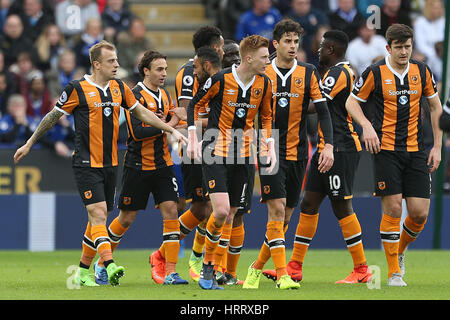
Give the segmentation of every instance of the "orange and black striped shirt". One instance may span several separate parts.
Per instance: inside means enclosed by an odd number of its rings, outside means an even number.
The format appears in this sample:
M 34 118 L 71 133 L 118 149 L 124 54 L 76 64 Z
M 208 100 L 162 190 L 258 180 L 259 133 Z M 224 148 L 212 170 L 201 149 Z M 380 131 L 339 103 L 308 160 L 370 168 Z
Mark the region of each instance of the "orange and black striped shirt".
M 346 110 L 345 105 L 347 98 L 351 94 L 355 77 L 353 71 L 347 62 L 341 62 L 331 68 L 325 73 L 321 82 L 321 88 L 324 95 L 327 99 L 327 103 L 332 120 L 333 130 L 333 144 L 335 152 L 349 152 L 362 150 L 360 141 L 358 135 L 355 131 L 353 125 L 353 120 Z M 323 134 L 319 123 L 319 142 L 318 147 L 320 153 L 323 149 L 325 144 Z
M 193 59 L 190 59 L 187 63 L 183 65 L 177 73 L 175 83 L 176 103 L 179 108 L 179 100 L 184 99 L 191 100 L 196 94 L 200 85 L 199 84 L 197 77 L 194 76 L 193 71 Z M 194 116 L 196 121 L 200 117 L 207 117 L 208 113 L 205 106 L 204 108 L 199 109 Z
M 129 167 L 137 168 L 141 170 L 154 170 L 174 165 L 169 151 L 166 133 L 159 129 L 150 126 L 142 122 L 131 114 L 130 112 L 126 111 L 125 114 L 128 128 L 129 136 L 127 144 L 128 148 L 125 157 L 125 165 Z M 141 104 L 154 113 L 160 113 L 166 115 L 174 115 L 171 111 L 174 107 L 169 93 L 164 89 L 158 89 L 158 92 L 153 92 L 140 81 L 133 90 L 135 97 Z
M 438 94 L 435 82 L 432 73 L 426 64 L 410 59 L 407 67 L 403 74 L 398 74 L 389 63 L 389 56 L 368 67 L 363 73 L 353 89 L 352 96 L 362 102 L 366 102 L 370 97 L 374 101 L 374 113 L 373 126 L 379 137 L 382 150 L 415 152 L 423 149 L 423 139 L 420 101 L 422 97 L 431 98 Z
M 208 123 L 204 137 L 203 148 L 207 147 L 211 149 L 213 155 L 221 157 L 234 157 L 247 158 L 251 155 L 250 145 L 254 138 L 254 121 L 259 110 L 260 126 L 263 131 L 263 139 L 271 137 L 272 119 L 272 88 L 270 79 L 264 75 L 255 75 L 250 83 L 246 86 L 240 81 L 234 65 L 230 68 L 224 69 L 207 80 L 205 84 L 191 101 L 188 108 L 188 127 L 194 126 L 194 112 L 209 105 L 209 114 Z M 239 148 L 235 146 L 235 138 L 240 136 L 236 133 L 240 128 L 242 134 Z
M 117 143 L 119 135 L 119 121 L 120 107 L 131 111 L 137 106 L 138 102 L 130 88 L 119 79 L 110 80 L 106 86 L 102 88 L 91 80 L 88 74 L 79 80 L 73 80 L 66 86 L 56 104 L 55 108 L 67 115 L 73 113 L 75 125 L 75 148 L 72 161 L 74 167 L 87 167 L 98 168 L 109 167 L 118 165 L 118 152 Z
M 294 161 L 308 159 L 307 127 L 306 120 L 308 106 L 311 98 L 314 103 L 326 100 L 321 91 L 319 83 L 320 78 L 316 69 L 313 65 L 305 63 L 295 63 L 291 69 L 279 69 L 276 64 L 276 57 L 266 69 L 266 75 L 271 79 L 273 86 L 274 120 L 274 129 L 278 129 L 279 139 L 279 151 L 280 159 L 292 160 Z

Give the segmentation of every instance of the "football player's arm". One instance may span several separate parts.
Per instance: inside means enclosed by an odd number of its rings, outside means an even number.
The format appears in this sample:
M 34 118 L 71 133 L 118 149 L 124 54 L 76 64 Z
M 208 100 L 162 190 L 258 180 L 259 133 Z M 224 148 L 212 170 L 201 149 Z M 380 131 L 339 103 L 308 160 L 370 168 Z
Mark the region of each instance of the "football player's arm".
M 42 119 L 37 128 L 32 135 L 23 146 L 18 149 L 14 155 L 14 162 L 17 163 L 25 156 L 28 154 L 34 144 L 49 130 L 57 123 L 64 113 L 56 108 L 53 109 L 53 110 L 46 114 L 46 116 Z
M 277 161 L 275 149 L 275 142 L 272 136 L 273 112 L 275 111 L 273 110 L 272 87 L 270 83 L 267 87 L 266 93 L 260 110 L 260 114 L 262 134 L 263 144 L 267 142 L 267 150 L 268 154 L 267 163 L 271 165 L 267 168 L 267 172 L 270 174 L 276 166 Z
M 143 122 L 151 126 L 167 132 L 172 134 L 175 139 L 179 141 L 184 141 L 182 142 L 187 143 L 187 139 L 180 133 L 175 129 L 164 122 L 156 115 L 151 111 L 146 108 L 138 102 L 136 106 L 132 110 L 133 115 L 138 119 Z
M 354 87 L 352 92 L 347 99 L 345 107 L 350 116 L 362 127 L 365 146 L 367 151 L 374 153 L 378 153 L 381 149 L 380 141 L 370 121 L 366 117 L 360 105 L 360 102 L 366 102 L 369 97 L 375 88 L 375 82 L 372 70 L 368 67 L 363 73 Z
M 428 99 L 428 102 L 430 110 L 430 117 L 433 131 L 434 143 L 433 147 L 430 152 L 427 164 L 431 165 L 430 172 L 434 172 L 438 168 L 441 161 L 441 157 L 442 141 L 443 132 L 440 128 L 439 124 L 439 120 L 443 112 L 441 103 L 438 95 L 434 95 L 433 97 Z
M 347 99 L 345 106 L 347 111 L 352 118 L 354 120 L 362 127 L 364 139 L 366 150 L 372 153 L 378 153 L 380 150 L 380 142 L 376 133 L 371 123 L 366 117 L 358 101 L 352 93 Z

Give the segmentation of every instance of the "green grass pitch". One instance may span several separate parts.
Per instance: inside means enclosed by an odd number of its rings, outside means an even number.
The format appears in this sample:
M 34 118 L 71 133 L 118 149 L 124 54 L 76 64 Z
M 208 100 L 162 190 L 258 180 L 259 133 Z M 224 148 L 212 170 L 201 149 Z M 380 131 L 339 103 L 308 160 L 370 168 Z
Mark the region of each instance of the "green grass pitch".
M 155 284 L 151 279 L 148 261 L 149 250 L 119 250 L 114 253 L 115 261 L 127 269 L 119 287 L 104 286 L 92 288 L 69 289 L 67 285 L 70 274 L 71 265 L 78 265 L 81 250 L 60 250 L 53 252 L 0 251 L 1 271 L 0 300 L 103 300 L 107 299 L 120 300 L 285 300 L 397 300 L 446 300 L 450 299 L 450 251 L 430 251 L 409 250 L 406 255 L 406 274 L 404 279 L 408 286 L 403 288 L 394 288 L 386 286 L 387 276 L 387 268 L 384 252 L 380 250 L 366 250 L 366 255 L 369 265 L 377 266 L 380 271 L 380 285 L 370 290 L 366 284 L 346 285 L 338 285 L 333 282 L 347 276 L 352 269 L 352 260 L 347 250 L 309 250 L 303 267 L 304 277 L 299 290 L 277 290 L 273 281 L 262 277 L 259 290 L 245 290 L 238 286 L 226 286 L 225 290 L 204 291 L 188 277 L 188 260 L 190 252 L 186 250 L 184 256 L 178 260 L 177 270 L 183 278 L 191 280 L 188 286 L 165 286 Z M 245 279 L 248 267 L 258 254 L 256 250 L 244 249 L 239 262 L 238 275 L 240 279 Z M 274 265 L 270 261 L 266 266 L 270 268 Z M 287 250 L 287 258 L 291 256 L 291 251 Z

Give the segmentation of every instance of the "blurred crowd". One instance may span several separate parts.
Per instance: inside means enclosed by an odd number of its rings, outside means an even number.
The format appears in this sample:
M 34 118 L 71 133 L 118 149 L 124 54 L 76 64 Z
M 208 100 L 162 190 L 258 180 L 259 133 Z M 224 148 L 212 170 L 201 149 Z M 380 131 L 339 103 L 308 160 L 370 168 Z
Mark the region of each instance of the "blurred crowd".
M 52 108 L 64 88 L 71 80 L 80 78 L 89 71 L 89 48 L 103 39 L 113 42 L 117 47 L 121 71 L 119 76 L 132 86 L 140 79 L 136 66 L 143 52 L 152 47 L 151 39 L 146 38 L 146 22 L 131 12 L 129 3 L 125 0 L 0 0 L 0 144 L 7 144 L 14 147 L 23 143 L 31 134 L 44 115 Z M 284 17 L 290 17 L 300 23 L 304 29 L 300 47 L 297 57 L 299 61 L 311 63 L 318 67 L 318 48 L 323 34 L 329 29 L 339 29 L 345 31 L 351 41 L 346 55 L 357 76 L 369 65 L 387 54 L 384 36 L 387 27 L 394 23 L 403 23 L 413 27 L 415 33 L 413 59 L 424 61 L 429 65 L 440 88 L 445 24 L 444 0 L 257 0 L 202 0 L 206 8 L 207 15 L 223 32 L 224 38 L 238 41 L 250 34 L 259 34 L 271 39 L 273 26 Z M 63 118 L 42 140 L 40 144 L 53 150 L 60 156 L 69 157 L 73 149 L 73 120 L 71 116 Z M 432 141 L 432 128 L 425 128 L 425 139 Z M 367 28 L 367 20 L 378 24 L 376 29 Z M 126 129 L 121 131 L 122 141 L 126 140 Z M 378 11 L 380 19 L 372 19 Z M 422 116 L 427 117 L 425 108 Z

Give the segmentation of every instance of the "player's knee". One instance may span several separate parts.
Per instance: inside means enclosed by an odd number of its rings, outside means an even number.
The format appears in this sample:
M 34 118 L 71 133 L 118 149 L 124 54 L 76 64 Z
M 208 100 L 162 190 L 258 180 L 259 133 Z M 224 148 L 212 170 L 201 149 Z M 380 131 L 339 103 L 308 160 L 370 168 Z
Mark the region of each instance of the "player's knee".
M 408 212 L 409 216 L 414 223 L 419 224 L 423 224 L 426 222 L 428 214 L 427 212 Z
M 305 198 L 303 198 L 300 205 L 300 209 L 302 213 L 309 214 L 316 214 L 318 211 L 318 206 L 315 202 Z
M 230 210 L 230 206 L 226 204 L 219 204 L 214 210 L 214 218 L 219 221 L 226 221 L 224 220 L 228 217 Z
M 134 221 L 136 217 L 138 211 L 123 211 L 121 210 L 119 214 L 119 222 L 124 228 L 128 228 Z
M 241 226 L 243 224 L 243 220 L 244 214 L 240 213 L 236 213 L 238 214 L 235 214 L 233 221 L 233 225 L 232 226 L 233 228 Z
M 269 216 L 271 219 L 284 221 L 285 215 L 286 202 L 285 199 L 272 199 L 267 201 Z

